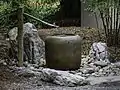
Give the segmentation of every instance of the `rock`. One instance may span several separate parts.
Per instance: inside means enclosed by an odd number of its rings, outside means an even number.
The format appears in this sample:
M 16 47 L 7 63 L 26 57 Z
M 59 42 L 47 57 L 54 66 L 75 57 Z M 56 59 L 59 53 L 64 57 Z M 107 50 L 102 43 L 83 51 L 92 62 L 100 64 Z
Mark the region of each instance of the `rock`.
M 95 77 L 99 77 L 100 76 L 98 72 L 93 73 L 91 75 Z
M 81 58 L 86 58 L 86 55 L 81 55 Z
M 98 67 L 96 67 L 95 70 L 95 72 L 98 72 L 100 68 Z
M 26 60 L 24 63 L 23 61 L 23 65 L 26 67 L 28 67 L 28 62 Z
M 103 61 L 97 61 L 93 63 L 95 64 L 93 65 L 104 67 L 108 65 L 109 64 Z
M 46 64 L 46 60 L 43 58 L 41 58 L 40 61 L 39 66 L 47 65 Z
M 109 60 L 109 54 L 107 50 L 107 46 L 106 43 L 103 43 L 99 42 L 97 43 L 93 43 L 91 47 L 91 49 L 89 53 L 89 56 L 93 58 L 98 61 L 99 60 L 105 61 L 109 62 L 108 58 Z
M 103 72 L 103 69 L 100 69 L 99 72 Z
M 107 65 L 109 66 L 103 67 L 103 69 L 104 71 L 109 70 L 113 67 L 111 65 Z
M 85 57 L 83 55 L 82 61 L 81 59 L 81 64 L 83 67 L 88 64 L 89 65 L 92 67 L 93 65 L 93 68 L 95 64 L 97 66 L 102 66 L 102 67 L 106 66 L 110 63 L 109 58 L 109 54 L 107 50 L 107 46 L 106 43 L 103 43 L 99 42 L 97 43 L 93 43 L 91 47 L 91 49 L 89 53 L 90 54 Z
M 78 75 L 82 76 L 82 72 L 78 72 L 78 73 L 75 74 Z
M 85 74 L 85 77 L 89 77 L 91 75 L 89 74 Z
M 83 72 L 81 73 L 85 74 L 89 73 L 89 71 L 85 69 L 81 71 Z
M 81 68 L 81 72 L 84 74 L 90 74 L 94 72 L 94 68 L 83 68 L 82 70 Z
M 47 81 L 60 85 L 66 86 L 70 86 L 81 85 L 89 83 L 84 79 L 86 78 L 79 75 L 73 74 L 72 74 L 67 71 L 63 71 L 51 69 L 46 68 L 42 70 L 41 79 L 45 81 Z
M 28 69 L 22 69 L 18 72 L 18 76 L 29 77 L 34 77 L 35 76 L 34 72 Z
M 117 68 L 120 68 L 120 62 L 116 62 L 116 64 L 115 62 L 113 66 Z
M 102 75 L 106 72 L 103 72 L 103 69 L 100 69 L 98 73 L 100 76 L 104 76 Z
M 24 46 L 23 44 L 24 48 L 24 61 L 28 61 L 27 62 L 32 64 L 36 64 L 40 66 L 42 66 L 46 64 L 46 62 L 44 58 L 45 58 L 45 44 L 43 40 L 39 37 L 37 30 L 33 24 L 31 23 L 25 23 L 23 26 L 23 32 L 24 30 L 23 35 L 23 39 L 24 43 L 23 41 Z M 8 34 L 10 38 L 10 40 L 15 41 L 16 43 L 17 44 L 16 39 L 17 37 L 18 28 L 16 27 L 12 29 L 11 29 L 9 33 Z M 14 46 L 15 49 L 17 48 L 17 45 L 16 46 L 14 44 L 15 48 Z M 14 51 L 16 51 L 15 53 L 19 52 L 16 50 Z M 25 66 L 27 66 L 26 63 Z
M 89 65 L 88 63 L 89 67 L 94 68 L 96 68 L 96 64 L 95 66 L 94 63 L 90 63 Z
M 104 83 L 111 82 L 115 83 L 113 82 L 119 82 L 120 80 L 120 76 L 111 76 L 107 77 L 90 77 L 86 79 L 90 82 L 90 85 L 98 85 Z M 102 89 L 101 88 L 101 90 L 102 90 Z
M 24 45 L 25 59 L 27 61 L 30 63 L 32 63 L 37 64 L 41 66 L 45 64 L 45 60 L 41 59 L 44 58 L 45 52 L 45 45 L 43 41 L 39 36 L 37 30 L 34 25 L 30 23 L 25 23 L 23 27 L 24 27 L 24 38 L 23 36 L 24 40 Z
M 76 71 L 69 71 L 69 73 L 74 74 L 76 74 Z
M 114 76 L 116 74 L 112 72 L 113 73 L 111 73 L 107 76 Z
M 88 56 L 84 57 L 81 59 L 81 65 L 83 65 L 88 64 L 90 57 Z
M 15 27 L 9 31 L 8 36 L 9 34 L 9 39 L 12 40 L 16 40 L 18 33 L 18 29 L 19 28 Z

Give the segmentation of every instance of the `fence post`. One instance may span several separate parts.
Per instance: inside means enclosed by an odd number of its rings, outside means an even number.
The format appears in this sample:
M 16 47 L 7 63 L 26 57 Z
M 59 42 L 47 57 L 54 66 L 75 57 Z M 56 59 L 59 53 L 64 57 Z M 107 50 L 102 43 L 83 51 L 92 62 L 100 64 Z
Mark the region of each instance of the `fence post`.
M 23 15 L 24 11 L 23 7 L 19 7 L 17 12 L 18 24 L 18 66 L 23 66 L 23 49 L 24 51 L 23 44 Z

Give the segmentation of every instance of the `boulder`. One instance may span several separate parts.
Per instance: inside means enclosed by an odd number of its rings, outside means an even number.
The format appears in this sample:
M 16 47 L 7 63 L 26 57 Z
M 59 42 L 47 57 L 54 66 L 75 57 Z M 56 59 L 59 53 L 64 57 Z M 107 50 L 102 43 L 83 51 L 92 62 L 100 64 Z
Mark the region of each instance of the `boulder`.
M 47 68 L 43 68 L 45 69 L 41 70 L 42 74 L 41 75 L 41 79 L 45 81 L 54 83 L 59 85 L 66 86 L 74 86 L 79 85 L 88 84 L 88 83 L 85 78 L 86 77 L 79 76 L 81 75 L 73 74 L 72 74 L 67 71 L 56 70 Z
M 99 42 L 97 43 L 93 43 L 91 47 L 91 49 L 89 53 L 89 55 L 91 58 L 95 58 L 93 59 L 99 61 L 101 60 L 107 62 L 109 62 L 108 58 L 109 60 L 109 53 L 108 52 L 106 43 Z
M 24 45 L 25 59 L 26 60 L 31 63 L 37 64 L 40 65 L 40 66 L 45 64 L 45 61 L 41 58 L 44 58 L 45 52 L 44 46 L 45 46 L 44 42 L 43 41 L 39 36 L 36 28 L 33 24 L 29 23 L 25 23 L 23 27 L 24 27 L 24 38 L 23 36 L 24 40 Z
M 9 39 L 12 40 L 16 40 L 18 33 L 18 29 L 19 28 L 15 27 L 9 31 L 8 36 L 9 34 Z
M 43 40 L 39 37 L 36 27 L 31 23 L 25 23 L 23 26 L 23 32 L 24 30 L 23 35 L 24 53 L 24 61 L 28 61 L 27 62 L 32 64 L 36 64 L 40 66 L 45 65 L 46 63 L 44 57 L 45 59 L 45 45 Z M 8 32 L 10 40 L 15 41 L 17 40 L 17 36 L 18 28 L 16 27 L 12 29 L 11 29 L 9 33 Z M 15 43 L 17 44 L 17 42 Z M 17 45 L 15 46 L 17 47 Z

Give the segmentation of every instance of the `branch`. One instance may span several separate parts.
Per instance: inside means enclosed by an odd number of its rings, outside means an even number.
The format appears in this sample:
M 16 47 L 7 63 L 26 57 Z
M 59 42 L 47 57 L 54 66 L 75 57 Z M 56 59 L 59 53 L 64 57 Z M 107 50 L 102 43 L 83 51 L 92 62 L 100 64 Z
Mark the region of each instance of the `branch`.
M 56 28 L 60 27 L 59 26 L 51 24 L 42 20 L 31 15 L 27 13 L 25 13 L 23 14 L 33 19 L 43 23 L 49 26 L 51 26 Z

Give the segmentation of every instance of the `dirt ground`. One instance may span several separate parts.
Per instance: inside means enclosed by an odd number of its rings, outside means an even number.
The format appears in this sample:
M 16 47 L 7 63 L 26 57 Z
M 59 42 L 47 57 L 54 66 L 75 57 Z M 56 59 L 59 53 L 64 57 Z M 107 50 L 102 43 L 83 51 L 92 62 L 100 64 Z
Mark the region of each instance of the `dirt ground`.
M 16 71 L 8 67 L 9 66 L 0 65 L 0 90 L 120 90 L 120 82 L 108 83 L 104 83 L 100 85 L 88 86 L 78 86 L 74 87 L 60 86 L 50 83 L 41 81 L 39 77 L 40 76 L 28 75 L 22 74 L 22 75 L 20 74 Z

